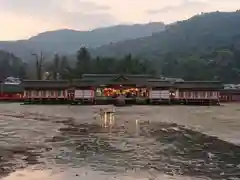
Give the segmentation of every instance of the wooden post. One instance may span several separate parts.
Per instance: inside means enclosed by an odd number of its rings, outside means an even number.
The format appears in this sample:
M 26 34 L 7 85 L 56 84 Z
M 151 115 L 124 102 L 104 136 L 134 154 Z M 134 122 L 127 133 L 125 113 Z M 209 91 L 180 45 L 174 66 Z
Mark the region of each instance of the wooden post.
M 1 93 L 0 91 L 1 95 L 2 97 L 3 91 L 3 83 L 1 83 Z

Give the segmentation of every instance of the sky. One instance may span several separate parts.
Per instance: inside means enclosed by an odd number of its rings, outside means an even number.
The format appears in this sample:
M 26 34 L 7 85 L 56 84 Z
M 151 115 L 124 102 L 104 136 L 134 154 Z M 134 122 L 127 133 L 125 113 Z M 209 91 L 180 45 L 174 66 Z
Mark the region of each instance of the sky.
M 12 40 L 25 39 L 42 32 L 60 29 L 90 30 L 95 28 L 121 24 L 130 24 L 139 23 L 158 22 L 171 23 L 180 20 L 188 19 L 194 15 L 204 12 L 219 11 L 234 11 L 240 8 L 240 0 L 0 0 L 0 40 Z

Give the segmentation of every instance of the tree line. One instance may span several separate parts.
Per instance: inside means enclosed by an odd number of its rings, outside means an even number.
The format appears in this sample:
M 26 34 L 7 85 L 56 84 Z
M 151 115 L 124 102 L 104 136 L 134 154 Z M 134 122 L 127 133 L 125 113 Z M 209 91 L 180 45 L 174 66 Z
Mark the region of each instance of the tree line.
M 41 79 L 53 79 L 51 80 L 66 79 L 80 78 L 84 74 L 140 74 L 154 74 L 156 73 L 150 61 L 146 60 L 142 60 L 137 58 L 132 57 L 131 54 L 129 54 L 122 58 L 116 59 L 118 58 L 102 57 L 92 57 L 90 53 L 87 48 L 83 47 L 76 53 L 76 61 L 69 60 L 67 56 L 61 56 L 56 54 L 51 62 L 46 62 L 42 55 L 36 56 L 35 61 L 36 62 L 35 67 L 37 75 L 36 78 L 40 80 Z
M 83 47 L 76 53 L 75 57 L 63 56 L 56 54 L 52 60 L 49 60 L 43 53 L 37 54 L 32 54 L 34 60 L 28 63 L 27 63 L 16 57 L 13 54 L 0 52 L 0 78 L 3 79 L 9 76 L 19 77 L 25 79 L 47 79 L 51 80 L 81 78 L 82 74 L 149 74 L 175 78 L 181 78 L 185 80 L 219 80 L 225 83 L 240 83 L 240 50 L 235 47 L 227 48 L 220 48 L 210 52 L 197 53 L 191 52 L 183 54 L 175 52 L 168 53 L 160 56 L 158 61 L 147 60 L 134 57 L 130 54 L 120 58 L 108 57 L 92 57 L 87 48 Z
M 164 56 L 161 67 L 161 71 L 162 75 L 170 77 L 178 77 L 182 78 L 186 80 L 216 80 L 221 81 L 225 83 L 240 83 L 240 50 L 235 47 L 230 48 L 220 48 L 210 52 L 205 52 L 200 54 L 192 52 L 186 55 L 186 54 L 169 53 Z
M 19 77 L 25 77 L 26 73 L 26 65 L 28 65 L 19 58 L 14 55 L 14 54 L 3 51 L 0 50 L 0 80 L 6 79 L 5 78 L 10 76 Z

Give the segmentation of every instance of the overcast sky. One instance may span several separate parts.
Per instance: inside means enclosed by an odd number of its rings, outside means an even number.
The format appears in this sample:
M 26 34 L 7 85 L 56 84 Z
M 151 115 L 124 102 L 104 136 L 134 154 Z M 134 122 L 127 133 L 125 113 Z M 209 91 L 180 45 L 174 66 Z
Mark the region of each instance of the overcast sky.
M 125 23 L 145 23 L 153 21 L 161 21 L 167 23 L 173 22 L 179 20 L 186 19 L 198 13 L 220 10 L 218 11 L 234 11 L 240 8 L 240 0 L 0 0 L 0 40 L 11 40 L 27 38 L 40 32 L 65 28 L 81 30 L 88 30 L 98 27 L 107 26 Z

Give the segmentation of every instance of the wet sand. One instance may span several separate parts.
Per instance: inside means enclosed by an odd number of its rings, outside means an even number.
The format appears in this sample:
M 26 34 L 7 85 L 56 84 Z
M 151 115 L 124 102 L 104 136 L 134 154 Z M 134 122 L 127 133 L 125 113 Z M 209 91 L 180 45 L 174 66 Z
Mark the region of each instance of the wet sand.
M 106 106 L 25 106 L 17 104 L 0 104 L 0 157 L 0 175 L 5 180 L 17 180 L 22 178 L 27 180 L 38 179 L 44 180 L 81 179 L 159 179 L 217 179 L 240 178 L 240 106 L 236 104 L 230 104 L 219 107 L 162 106 L 146 106 L 116 107 L 115 122 L 107 127 L 104 126 L 98 115 L 99 110 Z

